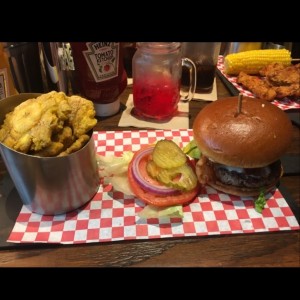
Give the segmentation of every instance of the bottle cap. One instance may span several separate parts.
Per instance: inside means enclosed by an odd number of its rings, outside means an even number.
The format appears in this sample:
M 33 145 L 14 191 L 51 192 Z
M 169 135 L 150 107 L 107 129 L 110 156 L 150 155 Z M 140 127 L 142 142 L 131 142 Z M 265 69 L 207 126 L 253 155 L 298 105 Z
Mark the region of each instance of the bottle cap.
M 95 112 L 96 110 L 96 116 L 101 117 L 105 117 L 110 116 L 115 114 L 119 111 L 120 107 L 120 102 L 119 98 L 113 102 L 104 104 L 96 103 L 94 101 Z

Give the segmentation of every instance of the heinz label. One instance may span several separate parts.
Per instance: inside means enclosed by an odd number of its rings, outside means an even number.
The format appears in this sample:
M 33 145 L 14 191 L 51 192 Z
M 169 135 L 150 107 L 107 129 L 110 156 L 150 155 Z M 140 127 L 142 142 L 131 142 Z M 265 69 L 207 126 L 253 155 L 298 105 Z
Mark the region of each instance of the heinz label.
M 84 51 L 83 52 L 85 58 L 92 74 L 94 78 L 95 82 L 101 82 L 118 76 L 119 54 L 119 47 L 120 47 L 119 43 L 113 42 L 89 42 L 86 43 L 88 50 Z

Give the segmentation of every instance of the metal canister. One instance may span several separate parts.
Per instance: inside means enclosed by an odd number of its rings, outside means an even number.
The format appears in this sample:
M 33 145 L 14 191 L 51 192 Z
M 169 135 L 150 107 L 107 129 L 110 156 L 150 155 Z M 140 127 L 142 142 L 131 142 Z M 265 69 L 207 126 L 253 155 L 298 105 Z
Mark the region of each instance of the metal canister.
M 96 156 L 94 140 L 90 132 L 91 137 L 87 144 L 79 150 L 66 156 L 58 157 L 40 157 L 17 152 L 0 142 L 0 152 L 7 169 L 23 203 L 32 211 L 41 214 L 51 215 L 65 213 L 76 209 L 90 201 L 98 190 L 100 182 Z M 31 94 L 27 93 L 13 96 L 0 100 L 0 124 L 3 124 L 6 113 L 10 112 L 18 105 L 25 100 L 39 96 L 41 94 Z

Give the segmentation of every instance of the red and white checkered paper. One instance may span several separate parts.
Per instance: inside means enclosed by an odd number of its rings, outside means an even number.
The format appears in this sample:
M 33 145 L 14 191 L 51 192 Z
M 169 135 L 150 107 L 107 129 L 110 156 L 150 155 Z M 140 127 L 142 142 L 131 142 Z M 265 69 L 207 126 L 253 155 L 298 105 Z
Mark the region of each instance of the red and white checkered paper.
M 224 73 L 224 58 L 223 56 L 219 56 L 218 60 L 217 67 L 225 78 L 240 92 L 245 96 L 251 97 L 255 97 L 253 93 L 248 90 L 247 90 L 241 85 L 237 83 L 237 77 L 235 76 L 230 76 Z M 300 107 L 300 98 L 293 100 L 286 97 L 286 98 L 280 100 L 276 100 L 272 101 L 273 104 L 277 106 L 283 110 L 294 109 L 299 109 Z
M 238 197 L 220 193 L 209 187 L 204 188 L 197 198 L 190 204 L 184 207 L 184 218 L 149 219 L 147 220 L 141 219 L 136 215 L 145 205 L 142 201 L 131 196 L 127 196 L 120 192 L 113 191 L 106 192 L 104 187 L 100 185 L 99 191 L 87 205 L 70 213 L 53 216 L 48 216 L 32 213 L 27 207 L 23 206 L 7 242 L 24 243 L 59 243 L 68 244 L 102 242 L 125 240 L 214 235 L 271 231 L 296 230 L 300 228 L 298 223 L 290 208 L 278 189 L 267 195 L 268 199 L 266 207 L 261 215 L 254 210 L 253 197 Z M 171 139 L 180 142 L 181 146 L 185 146 L 193 137 L 192 129 L 180 129 L 176 130 L 151 130 L 94 132 L 95 143 L 97 152 L 102 155 L 121 155 L 123 151 L 137 151 L 142 144 L 148 144 L 164 138 Z

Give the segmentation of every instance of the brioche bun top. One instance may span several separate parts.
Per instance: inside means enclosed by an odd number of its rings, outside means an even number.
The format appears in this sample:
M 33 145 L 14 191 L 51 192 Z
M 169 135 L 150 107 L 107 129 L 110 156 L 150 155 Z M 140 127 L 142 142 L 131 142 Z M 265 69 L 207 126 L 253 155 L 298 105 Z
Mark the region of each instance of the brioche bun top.
M 292 137 L 292 126 L 291 122 L 284 111 L 269 102 L 255 98 L 243 97 L 242 102 L 241 113 L 237 114 L 238 108 L 238 97 L 229 97 L 210 103 L 201 110 L 196 117 L 193 124 L 193 131 L 195 142 L 205 156 L 216 162 L 226 165 L 245 168 L 256 168 L 268 165 L 279 159 L 285 152 L 291 143 Z

